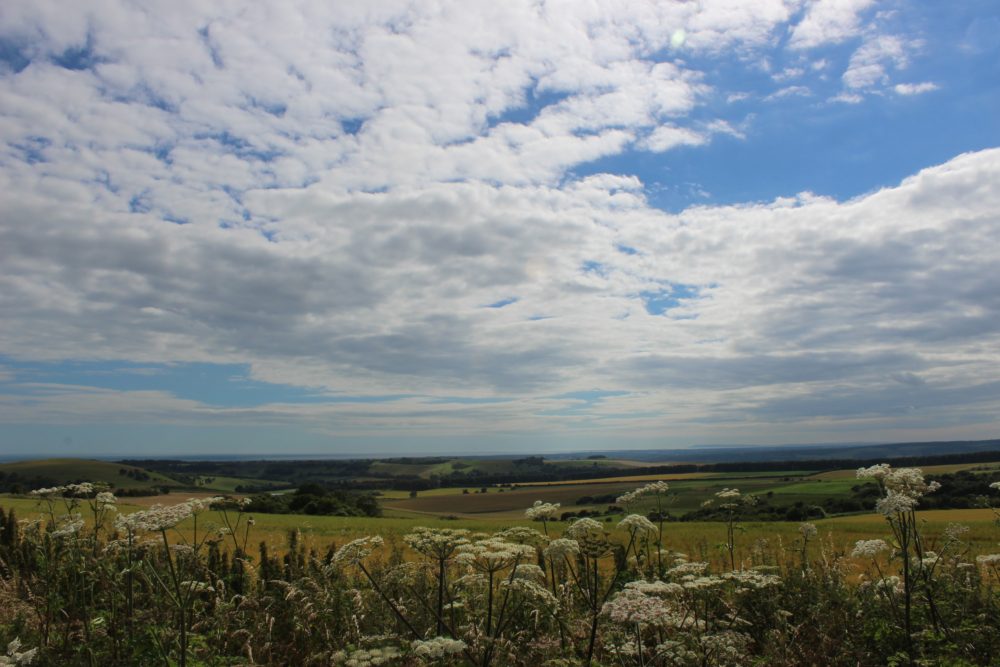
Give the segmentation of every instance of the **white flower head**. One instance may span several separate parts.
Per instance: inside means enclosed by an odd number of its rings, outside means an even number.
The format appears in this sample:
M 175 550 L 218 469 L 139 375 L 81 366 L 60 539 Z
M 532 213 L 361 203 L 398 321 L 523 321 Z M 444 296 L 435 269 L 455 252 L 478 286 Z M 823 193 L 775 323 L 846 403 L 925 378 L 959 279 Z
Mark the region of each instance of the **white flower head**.
M 851 554 L 852 558 L 874 558 L 880 553 L 889 550 L 889 546 L 883 539 L 875 539 L 871 540 L 858 540 Z
M 411 643 L 411 648 L 413 655 L 423 660 L 439 660 L 460 653 L 466 649 L 466 643 L 460 640 L 443 637 L 435 637 L 427 640 L 416 640 Z
M 919 499 L 906 494 L 889 491 L 886 496 L 876 502 L 876 511 L 888 517 L 898 514 L 909 512 L 915 508 Z
M 618 526 L 625 529 L 635 537 L 643 537 L 657 534 L 657 528 L 647 517 L 637 514 L 630 514 L 620 521 Z
M 404 542 L 412 549 L 428 557 L 443 560 L 449 559 L 460 545 L 467 544 L 469 531 L 464 529 L 450 529 L 446 528 L 435 529 L 419 526 L 404 536 Z
M 616 504 L 628 506 L 643 497 L 649 495 L 659 495 L 666 494 L 670 487 L 667 482 L 661 480 L 651 483 L 616 498 Z
M 527 519 L 544 521 L 553 519 L 557 514 L 561 507 L 561 503 L 545 503 L 539 500 L 534 502 L 533 506 L 524 511 Z
M 544 554 L 549 558 L 557 558 L 569 557 L 580 553 L 580 545 L 576 540 L 565 538 L 559 538 L 551 541 L 548 546 L 544 549 Z
M 333 563 L 355 565 L 359 563 L 374 551 L 382 546 L 385 540 L 380 536 L 367 536 L 350 542 L 339 548 L 335 553 L 333 559 Z

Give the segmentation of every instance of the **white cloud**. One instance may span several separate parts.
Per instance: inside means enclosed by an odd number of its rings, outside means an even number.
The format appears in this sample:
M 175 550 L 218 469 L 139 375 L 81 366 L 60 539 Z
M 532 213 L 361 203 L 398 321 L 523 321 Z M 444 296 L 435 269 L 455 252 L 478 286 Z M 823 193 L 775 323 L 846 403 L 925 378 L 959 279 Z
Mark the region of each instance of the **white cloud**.
M 860 15 L 874 4 L 874 0 L 811 0 L 808 4 L 804 18 L 793 28 L 789 42 L 791 47 L 797 49 L 810 49 L 826 44 L 841 42 L 861 34 Z
M 667 423 L 683 439 L 716 418 L 721 433 L 805 422 L 821 434 L 824 420 L 861 420 L 851 394 L 868 398 L 863 418 L 896 429 L 887 388 L 910 376 L 907 400 L 938 416 L 961 395 L 971 418 L 993 410 L 1000 308 L 989 280 L 996 262 L 1000 152 L 965 155 L 886 190 L 847 203 L 804 195 L 764 204 L 696 207 L 674 216 L 650 206 L 638 178 L 611 174 L 574 177 L 575 166 L 634 148 L 654 152 L 707 144 L 717 133 L 743 138 L 746 125 L 712 116 L 707 99 L 747 100 L 751 94 L 714 90 L 695 64 L 729 50 L 746 63 L 774 45 L 798 3 L 386 3 L 254 4 L 238 11 L 211 3 L 102 6 L 17 3 L 5 15 L 2 36 L 25 46 L 30 65 L 0 73 L 0 313 L 0 354 L 23 360 L 80 359 L 251 364 L 254 379 L 353 395 L 407 394 L 409 398 L 384 402 L 217 408 L 163 394 L 42 386 L 0 397 L 0 420 L 160 419 L 176 423 L 305 423 L 321 433 L 424 432 L 595 432 L 657 436 Z M 901 38 L 870 36 L 850 59 L 843 96 L 857 99 L 904 65 L 911 45 Z M 867 3 L 813 3 L 792 34 L 795 48 L 848 39 Z M 563 394 L 597 388 L 624 392 L 579 415 Z M 94 66 L 72 71 L 53 62 L 67 50 L 91 43 Z M 458 395 L 504 401 L 473 405 L 444 400 Z M 781 90 L 771 98 L 809 93 L 803 86 Z M 645 307 L 653 299 L 668 309 L 656 316 Z M 899 84 L 900 95 L 925 84 Z M 822 413 L 826 397 L 840 412 Z
M 663 152 L 679 146 L 689 145 L 696 146 L 704 143 L 708 140 L 704 135 L 689 129 L 666 125 L 657 128 L 647 137 L 643 141 L 640 145 L 647 150 L 654 152 Z
M 939 89 L 939 86 L 933 82 L 921 82 L 919 83 L 904 83 L 895 85 L 894 89 L 898 94 L 908 96 L 921 94 L 934 91 Z
M 907 41 L 897 36 L 889 35 L 874 35 L 865 41 L 852 55 L 847 69 L 842 76 L 843 83 L 849 89 L 857 91 L 887 85 L 889 81 L 889 69 L 902 69 L 907 66 L 910 52 L 919 46 L 918 41 Z
M 765 99 L 765 101 L 771 101 L 778 100 L 789 97 L 807 97 L 813 94 L 807 86 L 796 85 L 784 87 L 769 95 Z

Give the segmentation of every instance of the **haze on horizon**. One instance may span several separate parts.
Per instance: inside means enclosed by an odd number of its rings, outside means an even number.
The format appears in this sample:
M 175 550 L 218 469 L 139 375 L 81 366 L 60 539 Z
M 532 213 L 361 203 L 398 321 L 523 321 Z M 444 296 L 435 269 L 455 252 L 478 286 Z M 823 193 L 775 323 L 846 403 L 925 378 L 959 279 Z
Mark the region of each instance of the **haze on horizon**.
M 9 456 L 333 453 L 479 453 L 688 447 L 693 445 L 981 439 L 1000 434 L 1000 119 L 1000 7 L 990 0 L 955 3 L 858 0 L 779 0 L 680 2 L 161 2 L 9 0 L 0 7 L 0 451 Z

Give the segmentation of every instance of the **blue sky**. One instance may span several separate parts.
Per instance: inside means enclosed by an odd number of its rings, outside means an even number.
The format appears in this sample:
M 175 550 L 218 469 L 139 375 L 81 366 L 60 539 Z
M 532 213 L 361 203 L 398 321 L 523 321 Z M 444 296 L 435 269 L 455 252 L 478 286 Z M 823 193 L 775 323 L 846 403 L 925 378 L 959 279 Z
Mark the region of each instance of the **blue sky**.
M 993 276 L 1000 256 L 1000 45 L 1000 7 L 989 1 L 955 3 L 854 0 L 581 3 L 505 2 L 256 3 L 239 11 L 224 3 L 63 3 L 13 0 L 0 16 L 0 455 L 478 453 L 759 444 L 989 438 L 1000 434 L 1000 300 Z

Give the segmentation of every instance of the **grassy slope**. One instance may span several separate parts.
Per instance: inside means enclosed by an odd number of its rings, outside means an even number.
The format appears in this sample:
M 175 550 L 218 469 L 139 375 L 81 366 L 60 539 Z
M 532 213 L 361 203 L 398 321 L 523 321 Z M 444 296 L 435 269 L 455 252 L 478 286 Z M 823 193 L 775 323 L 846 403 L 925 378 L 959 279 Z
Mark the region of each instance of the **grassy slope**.
M 164 475 L 117 463 L 85 459 L 50 459 L 35 461 L 24 461 L 0 465 L 0 471 L 9 474 L 15 472 L 23 478 L 30 479 L 37 477 L 50 478 L 62 484 L 87 481 L 108 483 L 118 488 L 146 488 L 162 486 L 181 487 L 179 483 Z M 137 480 L 118 473 L 122 469 L 130 469 L 148 473 L 150 480 Z

